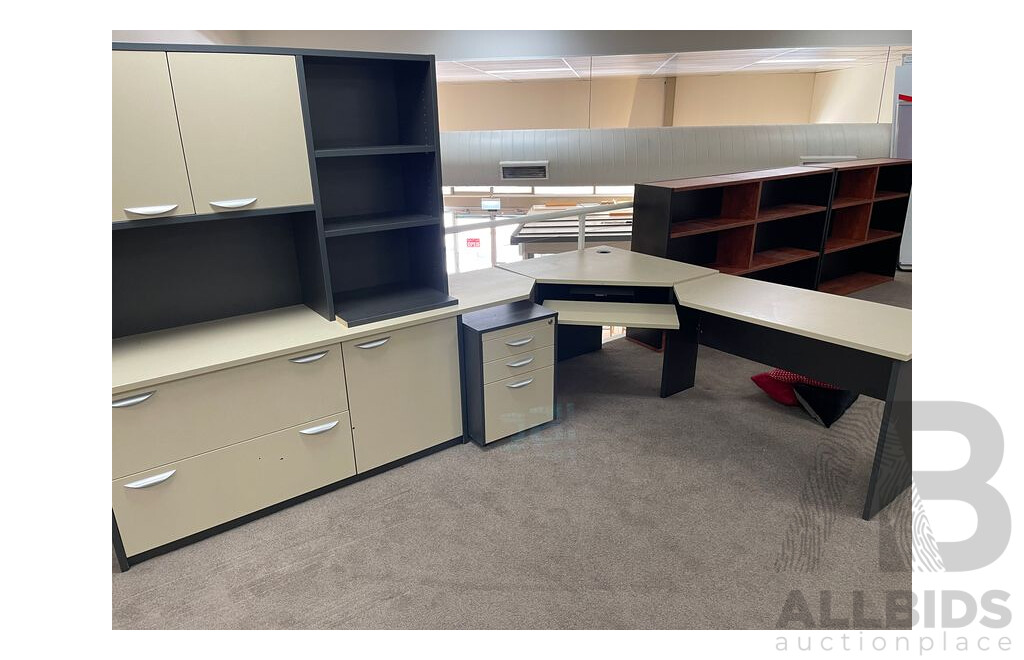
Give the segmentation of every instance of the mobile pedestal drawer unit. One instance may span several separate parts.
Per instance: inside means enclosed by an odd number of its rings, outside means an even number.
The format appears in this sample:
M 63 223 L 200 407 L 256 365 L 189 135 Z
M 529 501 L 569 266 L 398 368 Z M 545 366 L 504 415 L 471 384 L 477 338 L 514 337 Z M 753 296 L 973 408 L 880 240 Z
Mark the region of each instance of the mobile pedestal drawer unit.
M 468 436 L 479 445 L 490 443 L 553 420 L 555 407 L 555 381 L 557 312 L 528 301 L 521 301 L 463 315 L 468 427 Z

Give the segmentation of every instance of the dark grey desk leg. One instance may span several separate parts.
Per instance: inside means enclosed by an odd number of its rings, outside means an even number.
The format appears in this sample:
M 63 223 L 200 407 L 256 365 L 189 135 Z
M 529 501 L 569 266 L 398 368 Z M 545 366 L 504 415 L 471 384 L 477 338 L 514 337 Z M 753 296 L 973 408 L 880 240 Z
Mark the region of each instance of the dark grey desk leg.
M 676 307 L 681 329 L 665 331 L 663 362 L 660 396 L 664 398 L 683 390 L 691 388 L 694 384 L 698 350 L 699 320 L 699 313 L 688 308 Z
M 911 484 L 912 474 L 912 362 L 893 361 L 891 376 L 863 513 L 863 519 L 869 520 L 891 502 Z
M 558 324 L 557 337 L 557 357 L 559 362 L 586 353 L 602 349 L 602 334 L 603 328 L 599 326 L 583 326 Z

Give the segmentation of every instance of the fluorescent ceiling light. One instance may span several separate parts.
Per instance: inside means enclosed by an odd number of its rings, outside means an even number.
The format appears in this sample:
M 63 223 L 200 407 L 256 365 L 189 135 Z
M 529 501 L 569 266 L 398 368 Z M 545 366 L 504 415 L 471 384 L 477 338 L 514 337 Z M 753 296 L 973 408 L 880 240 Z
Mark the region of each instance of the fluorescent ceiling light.
M 572 71 L 572 69 L 563 67 L 561 68 L 549 68 L 527 69 L 497 70 L 488 71 L 487 73 L 498 74 L 536 73 L 547 72 L 565 72 Z
M 767 64 L 790 63 L 824 63 L 847 62 L 856 61 L 856 58 L 814 58 L 810 59 L 766 59 L 755 62 L 755 64 Z

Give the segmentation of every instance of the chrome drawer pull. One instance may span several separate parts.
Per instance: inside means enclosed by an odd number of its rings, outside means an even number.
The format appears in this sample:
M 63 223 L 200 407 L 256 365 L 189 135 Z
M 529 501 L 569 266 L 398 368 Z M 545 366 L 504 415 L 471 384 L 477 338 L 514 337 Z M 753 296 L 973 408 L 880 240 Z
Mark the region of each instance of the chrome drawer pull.
M 166 205 L 161 205 L 140 207 L 124 208 L 125 212 L 139 215 L 154 216 L 170 212 L 178 208 L 178 204 L 170 204 Z
M 330 430 L 338 426 L 340 419 L 320 425 L 302 430 L 299 432 L 304 435 L 316 435 Z
M 157 391 L 151 391 L 130 397 L 113 401 L 111 406 L 114 408 L 124 408 L 137 405 L 147 400 L 154 395 Z
M 290 358 L 290 362 L 298 364 L 304 364 L 314 362 L 321 359 L 327 355 L 329 351 L 324 351 L 312 354 L 304 356 L 294 358 Z
M 145 478 L 140 480 L 124 484 L 124 488 L 135 489 L 139 489 L 148 488 L 161 483 L 167 480 L 175 474 L 176 470 L 172 470 Z
M 531 356 L 531 357 L 515 362 L 506 363 L 506 367 L 521 367 L 529 364 L 533 362 L 535 358 Z
M 390 336 L 381 339 L 361 344 L 356 344 L 357 348 L 364 349 L 371 349 L 376 348 L 385 344 L 390 340 Z
M 229 209 L 235 209 L 244 207 L 252 204 L 256 202 L 258 198 L 254 197 L 255 198 L 243 198 L 231 200 L 213 201 L 209 202 L 210 205 L 215 207 Z
M 515 389 L 523 387 L 528 385 L 533 382 L 534 378 L 532 378 L 516 383 L 512 383 L 505 385 L 509 388 Z
M 534 337 L 532 336 L 521 340 L 510 341 L 506 342 L 506 345 L 512 347 L 517 347 L 525 345 L 533 341 Z

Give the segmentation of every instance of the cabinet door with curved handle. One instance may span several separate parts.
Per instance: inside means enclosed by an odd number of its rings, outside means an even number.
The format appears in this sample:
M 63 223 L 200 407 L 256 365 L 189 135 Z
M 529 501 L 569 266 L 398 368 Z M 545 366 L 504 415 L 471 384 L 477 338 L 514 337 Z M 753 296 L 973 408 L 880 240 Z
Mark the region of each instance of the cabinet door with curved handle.
M 299 93 L 296 57 L 288 55 L 171 52 L 168 58 L 182 141 L 198 214 L 215 213 L 312 204 L 312 188 Z
M 188 215 L 195 212 L 179 133 L 166 53 L 153 51 L 114 51 L 112 55 L 112 215 L 114 222 L 162 216 Z

